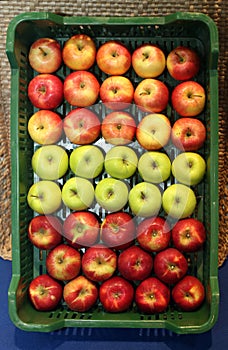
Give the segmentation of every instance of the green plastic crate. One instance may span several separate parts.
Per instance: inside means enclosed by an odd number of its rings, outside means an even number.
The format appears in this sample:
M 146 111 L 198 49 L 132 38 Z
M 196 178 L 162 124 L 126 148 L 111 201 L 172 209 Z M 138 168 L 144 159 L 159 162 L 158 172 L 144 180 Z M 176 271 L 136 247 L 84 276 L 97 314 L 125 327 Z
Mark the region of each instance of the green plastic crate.
M 161 328 L 178 333 L 201 333 L 210 330 L 217 320 L 219 300 L 218 275 L 218 265 L 217 261 L 218 253 L 218 75 L 217 71 L 218 57 L 218 36 L 217 29 L 214 23 L 208 16 L 198 13 L 177 13 L 162 17 L 95 17 L 66 17 L 50 13 L 42 12 L 38 13 L 26 13 L 19 15 L 12 20 L 8 27 L 6 49 L 11 68 L 11 150 L 12 172 L 12 278 L 8 293 L 10 319 L 17 327 L 27 331 L 47 332 L 67 327 L 86 327 Z M 202 280 L 206 289 L 206 298 L 204 304 L 195 312 L 180 312 L 171 305 L 165 313 L 150 315 L 140 314 L 135 307 L 125 313 L 111 314 L 105 312 L 99 304 L 90 311 L 85 313 L 72 312 L 63 305 L 51 312 L 39 312 L 34 309 L 28 299 L 27 290 L 30 281 L 40 273 L 45 273 L 45 252 L 41 252 L 32 246 L 27 237 L 27 229 L 28 223 L 34 214 L 27 204 L 26 197 L 28 189 L 35 179 L 31 166 L 31 159 L 35 146 L 27 133 L 27 123 L 34 110 L 27 97 L 27 84 L 35 74 L 27 62 L 28 51 L 32 42 L 40 37 L 46 36 L 56 38 L 62 45 L 72 35 L 79 32 L 86 33 L 92 37 L 98 45 L 110 39 L 118 39 L 127 44 L 132 50 L 141 43 L 149 41 L 158 44 L 166 54 L 173 48 L 180 44 L 191 46 L 197 50 L 201 57 L 201 71 L 197 79 L 206 88 L 207 96 L 207 103 L 205 111 L 199 116 L 207 127 L 207 142 L 201 151 L 207 162 L 207 174 L 204 182 L 197 186 L 197 211 L 193 214 L 204 222 L 208 233 L 207 240 L 204 250 L 196 254 L 188 254 L 190 272 Z M 178 84 L 165 73 L 159 79 L 167 81 L 171 89 Z M 176 116 L 169 104 L 166 113 L 173 123 Z M 130 69 L 128 75 L 135 85 L 138 79 Z M 63 114 L 70 108 L 64 103 L 57 111 Z M 63 78 L 68 72 L 62 68 L 56 73 Z M 105 78 L 104 74 L 99 73 L 98 68 L 94 67 L 95 73 L 100 75 L 101 80 Z

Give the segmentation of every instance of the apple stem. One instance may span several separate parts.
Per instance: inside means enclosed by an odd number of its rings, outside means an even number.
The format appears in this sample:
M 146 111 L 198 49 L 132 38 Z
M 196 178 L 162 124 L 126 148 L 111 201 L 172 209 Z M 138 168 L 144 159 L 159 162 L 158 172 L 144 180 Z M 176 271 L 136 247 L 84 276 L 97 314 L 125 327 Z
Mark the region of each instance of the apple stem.
M 47 54 L 43 48 L 41 47 L 39 47 L 39 49 L 42 53 L 45 57 Z
M 184 60 L 183 56 L 182 56 L 177 52 L 175 50 L 175 55 L 177 55 L 178 59 L 179 57 L 180 63 L 182 63 L 186 60 Z

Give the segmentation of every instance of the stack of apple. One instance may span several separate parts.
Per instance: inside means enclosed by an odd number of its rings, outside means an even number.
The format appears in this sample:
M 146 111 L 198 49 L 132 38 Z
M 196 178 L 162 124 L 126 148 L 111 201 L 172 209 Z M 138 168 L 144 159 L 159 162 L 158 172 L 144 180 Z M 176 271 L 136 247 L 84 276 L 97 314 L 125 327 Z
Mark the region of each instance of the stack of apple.
M 193 217 L 197 202 L 194 187 L 202 181 L 206 170 L 205 160 L 198 152 L 206 140 L 206 128 L 198 116 L 203 111 L 205 104 L 205 89 L 194 79 L 200 69 L 200 60 L 196 52 L 191 48 L 180 46 L 172 50 L 167 57 L 158 46 L 148 43 L 137 47 L 132 54 L 126 46 L 114 40 L 106 41 L 97 49 L 93 40 L 85 34 L 77 34 L 67 40 L 62 49 L 56 39 L 42 38 L 33 43 L 29 52 L 29 63 L 37 74 L 28 84 L 28 97 L 37 110 L 29 119 L 28 132 L 36 146 L 32 161 L 32 168 L 39 179 L 29 189 L 27 198 L 29 206 L 37 213 L 27 227 L 29 239 L 36 247 L 47 251 L 46 265 L 47 273 L 36 277 L 29 286 L 29 296 L 34 306 L 39 310 L 52 310 L 63 300 L 70 309 L 81 312 L 89 310 L 100 301 L 106 312 L 123 312 L 135 304 L 139 311 L 147 313 L 164 312 L 171 301 L 182 310 L 191 311 L 200 306 L 205 296 L 204 286 L 198 278 L 188 274 L 189 261 L 186 254 L 202 250 L 206 235 L 203 223 Z M 166 70 L 174 85 L 171 95 L 167 84 L 158 79 Z M 172 125 L 170 120 L 164 113 L 170 101 L 176 121 Z M 68 72 L 63 82 L 57 73 L 63 64 Z M 67 111 L 62 117 L 57 109 L 64 104 Z M 131 69 L 139 82 L 131 81 L 128 74 Z M 60 218 L 61 208 L 68 208 L 68 215 Z M 169 154 L 170 144 L 176 156 L 172 160 Z M 99 77 L 92 71 L 95 66 L 101 72 Z

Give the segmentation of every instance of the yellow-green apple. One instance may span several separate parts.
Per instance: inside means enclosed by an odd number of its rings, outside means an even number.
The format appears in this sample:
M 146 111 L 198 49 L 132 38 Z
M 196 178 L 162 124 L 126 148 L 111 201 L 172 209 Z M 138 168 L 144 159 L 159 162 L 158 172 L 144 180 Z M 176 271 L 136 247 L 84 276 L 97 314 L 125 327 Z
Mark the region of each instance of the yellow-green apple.
M 203 284 L 198 278 L 194 276 L 190 275 L 186 276 L 173 287 L 172 292 L 172 298 L 175 304 L 180 310 L 190 312 L 188 311 L 193 311 L 200 307 L 200 306 L 203 302 L 205 298 L 205 289 Z
M 99 291 L 99 298 L 101 303 L 103 307 L 106 312 L 115 313 L 123 312 L 128 310 L 131 306 L 133 302 L 134 296 L 134 289 L 131 283 L 125 279 L 119 276 L 114 276 L 109 279 L 101 284 Z
M 38 248 L 44 250 L 48 250 L 52 249 L 61 243 L 62 243 L 62 236 L 63 232 L 62 221 L 57 216 L 51 215 L 37 215 L 30 220 L 28 227 L 28 237 L 32 244 Z
M 27 91 L 29 99 L 34 106 L 39 109 L 44 109 L 49 110 L 57 108 L 63 101 L 63 83 L 61 79 L 57 76 L 53 74 L 47 74 L 43 73 L 37 75 L 29 82 Z
M 38 110 L 29 118 L 28 123 L 28 130 L 29 134 L 33 141 L 39 144 L 43 145 L 47 145 L 57 143 L 60 139 L 62 135 L 63 129 L 63 123 L 61 117 L 56 112 L 49 110 Z
M 186 257 L 180 251 L 175 248 L 170 247 L 157 253 L 154 258 L 154 272 L 156 276 L 157 277 L 163 282 L 167 284 L 174 284 L 176 283 L 182 278 L 186 275 L 188 268 L 188 263 Z
M 114 145 L 124 145 L 128 144 L 132 142 L 135 136 L 136 128 L 136 124 L 135 120 L 132 115 L 125 111 L 114 111 L 106 115 L 101 124 L 101 131 L 102 135 L 106 142 L 110 143 Z
M 62 203 L 61 196 L 61 190 L 59 186 L 56 182 L 49 180 L 41 180 L 31 185 L 28 192 L 27 197 L 27 201 L 29 206 L 35 211 L 40 214 L 49 214 L 53 213 L 59 209 Z
M 179 119 L 174 122 L 171 133 L 171 138 L 173 143 L 178 149 L 188 151 L 195 151 L 201 148 L 203 145 L 206 139 L 206 129 L 202 121 L 196 118 L 187 118 L 183 117 Z
M 72 247 L 63 243 L 50 250 L 46 258 L 46 268 L 49 275 L 57 280 L 66 281 L 70 280 L 76 277 L 80 273 L 81 265 L 81 255 L 79 251 Z
M 145 250 L 151 252 L 157 252 L 165 249 L 169 246 L 171 238 L 171 228 L 169 223 L 163 217 L 157 216 L 146 218 L 139 223 L 137 227 L 136 239 L 140 246 Z
M 35 173 L 41 178 L 47 180 L 56 180 L 63 177 L 66 173 L 68 169 L 68 155 L 66 151 L 62 146 L 56 145 L 45 145 L 38 148 L 34 153 L 32 157 L 32 168 Z
M 166 60 L 167 68 L 169 73 L 174 79 L 182 81 L 191 79 L 195 76 L 196 76 L 199 71 L 200 67 L 200 59 L 198 53 L 193 49 L 189 47 L 183 46 L 178 46 L 170 52 L 169 53 L 167 57 L 167 62 Z
M 173 184 L 166 188 L 164 192 L 163 191 L 162 201 L 162 205 L 164 210 L 168 215 L 169 216 L 176 219 L 187 218 L 185 217 L 191 216 L 195 209 L 197 203 L 196 198 L 196 196 L 193 190 L 188 186 L 183 184 L 180 184 L 176 183 L 178 184 Z
M 142 217 L 146 217 L 153 216 L 157 215 L 161 207 L 161 193 L 157 186 L 153 184 L 146 182 L 141 182 L 132 187 L 129 193 L 129 197 L 128 200 L 130 208 L 134 215 L 136 215 Z
M 130 246 L 134 241 L 136 228 L 136 224 L 131 214 L 121 211 L 114 213 L 110 213 L 106 215 L 101 224 L 100 235 L 102 242 L 109 247 L 122 250 Z
M 98 204 L 107 211 L 114 212 L 121 210 L 126 204 L 128 200 L 128 194 L 129 190 L 127 185 L 124 181 L 117 179 L 109 177 L 107 177 L 98 182 L 98 183 L 95 188 L 95 197 Z
M 173 90 L 171 95 L 171 99 L 172 105 L 174 109 L 180 116 L 185 117 L 194 117 L 200 114 L 204 110 L 206 98 L 206 95 L 204 87 L 196 81 L 189 80 L 181 83 L 176 86 Z
M 72 212 L 68 215 L 64 221 L 63 226 L 63 234 L 68 243 L 72 246 L 76 248 L 83 248 L 91 246 L 97 242 L 99 238 L 100 224 L 97 216 L 93 212 L 87 211 L 78 211 L 76 212 Z
M 109 40 L 100 46 L 97 51 L 96 58 L 96 62 L 99 68 L 105 73 L 109 75 L 124 75 L 129 69 L 131 65 L 131 54 L 128 48 L 122 43 L 116 40 Z
M 156 45 L 149 43 L 144 43 L 138 47 L 133 51 L 132 58 L 132 64 L 133 68 L 137 75 L 143 78 L 153 78 L 157 77 L 162 74 L 165 69 L 166 65 L 166 60 L 165 55 L 161 48 L 160 48 Z
M 131 177 L 136 171 L 138 163 L 138 157 L 136 153 L 133 149 L 128 146 L 124 146 L 123 145 L 119 146 L 115 146 L 108 150 L 105 156 L 104 162 L 104 166 L 107 173 L 112 177 L 120 179 L 126 179 Z
M 65 205 L 69 208 L 73 210 L 79 211 L 84 210 L 88 208 L 92 205 L 94 198 L 94 188 L 91 182 L 87 179 L 79 177 L 72 177 L 67 180 L 64 184 L 62 190 L 62 200 Z
M 152 151 L 158 150 L 167 145 L 170 139 L 171 133 L 171 126 L 170 121 L 166 115 L 153 113 L 154 114 L 149 114 L 142 118 L 137 127 L 136 132 L 136 138 L 139 143 L 144 149 Z
M 160 183 L 166 181 L 169 177 L 171 173 L 171 162 L 169 158 L 166 153 L 154 151 L 147 151 L 141 155 L 138 161 L 138 171 L 143 180 L 149 182 L 156 183 Z
M 168 88 L 165 83 L 157 79 L 150 78 L 146 78 L 139 82 L 135 89 L 134 94 L 134 101 L 137 106 L 143 111 L 148 112 L 159 113 L 166 109 L 169 99 L 169 92 Z
M 99 137 L 101 125 L 100 121 L 97 115 L 92 111 L 86 108 L 77 108 L 71 110 L 65 117 L 63 121 L 63 127 L 65 134 L 70 141 L 71 142 L 78 145 L 91 144 Z
M 149 277 L 141 282 L 137 287 L 135 293 L 135 301 L 139 311 L 144 313 L 151 314 L 160 313 L 164 312 L 167 308 L 169 304 L 170 300 L 170 290 L 168 286 L 155 277 Z
M 195 152 L 184 152 L 177 155 L 174 159 L 172 163 L 172 173 L 174 177 L 175 177 L 177 181 L 186 185 L 194 186 L 201 182 L 205 174 L 206 168 L 206 163 L 203 157 L 199 154 Z
M 100 282 L 104 281 L 110 278 L 115 273 L 117 266 L 117 254 L 113 250 L 102 244 L 97 244 L 88 248 L 87 248 L 85 252 L 82 257 L 82 271 L 86 277 L 93 281 Z
M 81 274 L 80 276 L 78 276 L 74 279 L 65 284 L 64 288 L 63 289 L 63 298 L 67 305 L 69 309 L 78 312 L 85 312 L 89 310 L 96 304 L 98 297 L 98 287 L 91 281 Z
M 28 59 L 30 64 L 33 69 L 40 73 L 53 73 L 57 71 L 60 67 L 62 63 L 62 53 L 60 43 L 55 39 L 46 37 L 42 37 L 33 42 L 29 50 Z
M 91 106 L 96 103 L 99 95 L 100 85 L 99 81 L 94 74 L 89 71 L 80 70 L 80 71 L 71 72 L 65 79 L 63 85 L 63 91 L 65 100 L 72 106 L 82 107 L 86 107 Z
M 53 310 L 57 307 L 60 302 L 62 298 L 63 290 L 62 284 L 57 281 L 48 275 L 47 274 L 43 274 L 36 277 L 30 282 L 28 290 L 28 294 L 33 306 L 40 311 L 48 311 Z
M 153 259 L 152 255 L 144 250 L 140 247 L 136 245 L 133 245 L 123 250 L 118 257 L 117 266 L 118 270 L 122 277 L 128 280 L 133 281 L 141 281 L 149 277 L 152 271 L 153 265 Z
M 172 230 L 172 240 L 175 247 L 179 250 L 183 252 L 195 252 L 201 249 L 202 249 L 203 245 L 206 240 L 206 230 L 204 225 L 202 222 L 195 218 L 185 218 L 187 219 L 182 219 L 178 221 L 177 222 L 173 227 Z
M 92 67 L 95 61 L 96 57 L 96 46 L 94 40 L 89 36 L 85 34 L 75 34 L 68 39 L 65 43 L 63 47 L 62 54 L 63 60 L 66 66 L 73 70 L 87 70 Z
M 92 145 L 84 145 L 78 147 L 74 149 L 70 155 L 70 168 L 75 175 L 81 177 L 87 178 L 89 179 L 96 178 L 102 172 L 103 168 L 104 160 L 104 156 L 102 151 L 98 146 Z
M 128 107 L 131 102 L 132 104 L 134 93 L 134 87 L 130 79 L 124 76 L 110 76 L 104 80 L 100 87 L 100 96 L 101 100 L 105 105 L 107 107 L 113 110 L 119 110 L 124 109 Z

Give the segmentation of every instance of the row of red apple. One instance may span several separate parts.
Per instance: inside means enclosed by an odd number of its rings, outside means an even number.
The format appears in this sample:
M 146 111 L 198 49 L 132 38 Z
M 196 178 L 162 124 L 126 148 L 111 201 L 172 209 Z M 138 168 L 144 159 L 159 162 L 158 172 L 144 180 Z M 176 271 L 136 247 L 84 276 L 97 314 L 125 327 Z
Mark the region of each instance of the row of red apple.
M 98 244 L 88 248 L 82 256 L 79 251 L 66 244 L 60 244 L 50 251 L 46 259 L 47 274 L 40 275 L 31 281 L 28 289 L 30 300 L 36 309 L 45 311 L 54 309 L 63 300 L 70 309 L 77 312 L 86 312 L 98 303 L 98 298 L 106 312 L 120 312 L 127 311 L 135 301 L 140 312 L 153 314 L 166 311 L 171 300 L 170 296 L 172 293 L 172 300 L 179 309 L 185 311 L 193 311 L 201 305 L 205 297 L 205 290 L 201 280 L 191 275 L 187 275 L 188 263 L 184 255 L 175 248 L 168 248 L 157 253 L 155 257 L 136 245 L 131 246 L 117 255 L 115 251 L 101 244 Z M 154 275 L 151 274 L 154 269 Z

